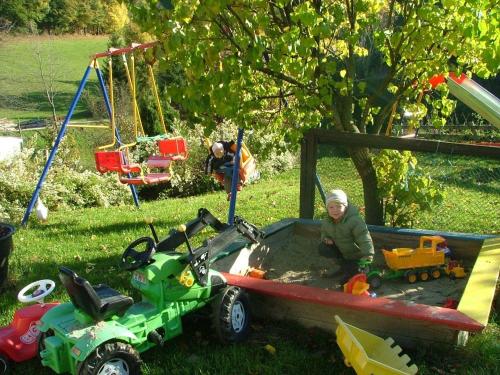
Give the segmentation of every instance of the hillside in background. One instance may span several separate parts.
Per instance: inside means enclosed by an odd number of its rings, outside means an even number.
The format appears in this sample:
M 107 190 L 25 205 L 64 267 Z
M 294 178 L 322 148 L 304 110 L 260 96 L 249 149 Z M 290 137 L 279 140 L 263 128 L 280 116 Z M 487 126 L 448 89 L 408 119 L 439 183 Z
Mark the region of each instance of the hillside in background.
M 65 116 L 85 70 L 89 63 L 89 56 L 107 49 L 107 36 L 63 36 L 59 37 L 51 36 L 4 37 L 0 43 L 0 64 L 2 68 L 0 72 L 0 119 L 19 120 L 51 118 L 52 110 L 46 95 L 46 88 L 53 87 L 56 114 L 60 117 Z M 92 73 L 86 91 L 90 94 L 97 86 L 97 77 Z M 75 113 L 76 118 L 85 116 L 86 109 L 84 99 L 79 104 Z

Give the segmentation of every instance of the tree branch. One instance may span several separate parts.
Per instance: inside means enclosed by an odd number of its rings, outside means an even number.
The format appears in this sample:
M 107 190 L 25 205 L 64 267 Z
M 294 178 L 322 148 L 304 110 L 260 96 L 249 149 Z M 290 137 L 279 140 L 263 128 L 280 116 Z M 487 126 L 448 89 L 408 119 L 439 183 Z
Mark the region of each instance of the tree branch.
M 239 52 L 243 52 L 243 50 L 236 42 L 231 34 L 224 26 L 224 25 L 215 18 L 214 17 L 213 21 L 218 27 L 222 35 L 226 37 L 226 38 Z
M 307 86 L 291 77 L 288 76 L 283 73 L 279 72 L 276 72 L 266 67 L 262 67 L 258 68 L 259 67 L 255 68 L 255 69 L 261 72 L 270 76 L 287 82 L 295 85 L 303 89 L 307 88 Z
M 255 37 L 255 35 L 248 29 L 243 21 L 237 13 L 233 9 L 231 6 L 232 5 L 227 5 L 227 8 L 231 14 L 235 17 L 238 23 L 246 34 L 249 36 L 252 41 Z

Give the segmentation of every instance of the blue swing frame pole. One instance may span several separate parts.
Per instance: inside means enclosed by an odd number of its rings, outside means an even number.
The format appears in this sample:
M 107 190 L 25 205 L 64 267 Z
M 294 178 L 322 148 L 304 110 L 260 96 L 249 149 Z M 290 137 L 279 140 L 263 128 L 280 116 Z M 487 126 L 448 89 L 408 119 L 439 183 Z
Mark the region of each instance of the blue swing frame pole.
M 97 75 L 101 90 L 103 94 L 108 114 L 111 120 L 112 111 L 110 102 L 104 79 L 100 70 L 96 64 L 95 69 Z M 135 206 L 139 208 L 140 205 L 138 196 L 137 191 L 134 185 L 129 185 L 133 198 Z M 119 145 L 122 145 L 119 129 L 115 127 L 115 136 L 117 141 Z M 130 178 L 131 177 L 130 172 L 127 176 Z
M 43 170 L 24 215 L 21 224 L 22 226 L 26 226 L 29 217 L 38 198 L 45 179 L 55 156 L 61 141 L 65 134 L 69 122 L 83 90 L 85 86 L 92 67 L 92 63 L 86 69 L 77 91 L 73 99 L 67 114 L 61 126 L 61 128 L 57 136 Z
M 239 180 L 239 171 L 240 167 L 241 149 L 244 130 L 241 128 L 238 129 L 237 146 L 232 176 L 231 189 L 231 194 L 229 211 L 228 216 L 228 224 L 233 226 L 234 222 L 235 210 L 237 194 L 237 184 Z

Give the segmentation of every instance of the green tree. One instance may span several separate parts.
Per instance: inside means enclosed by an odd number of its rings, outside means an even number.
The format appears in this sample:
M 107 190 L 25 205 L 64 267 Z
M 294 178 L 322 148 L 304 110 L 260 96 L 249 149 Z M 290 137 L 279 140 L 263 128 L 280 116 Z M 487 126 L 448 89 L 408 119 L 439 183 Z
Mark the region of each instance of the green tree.
M 49 33 L 56 32 L 69 32 L 73 31 L 70 26 L 74 23 L 76 17 L 75 10 L 72 6 L 71 0 L 50 0 L 48 12 L 45 17 L 40 24 L 41 28 L 48 31 Z
M 49 9 L 49 0 L 2 0 L 0 3 L 0 17 L 6 19 L 14 24 L 14 28 L 20 30 L 24 30 L 32 28 L 40 21 L 42 20 Z
M 449 58 L 454 57 L 459 69 L 469 70 L 484 77 L 499 71 L 499 39 L 498 30 L 499 8 L 495 1 L 485 0 L 342 0 L 205 0 L 168 1 L 146 0 L 130 2 L 130 10 L 142 30 L 155 36 L 162 43 L 158 53 L 164 60 L 166 70 L 170 65 L 181 64 L 187 84 L 169 87 L 169 92 L 177 102 L 188 108 L 209 126 L 215 126 L 214 115 L 232 119 L 246 127 L 280 129 L 285 140 L 297 144 L 304 130 L 314 127 L 329 126 L 341 131 L 379 134 L 385 129 L 394 104 L 414 103 L 428 78 L 437 73 L 449 72 Z M 349 152 L 363 183 L 367 223 L 383 224 L 383 206 L 378 192 L 377 177 L 372 161 L 370 149 L 349 147 Z
M 99 34 L 107 31 L 111 29 L 108 24 L 108 8 L 116 7 L 115 1 L 97 0 L 89 0 L 84 2 L 76 0 L 50 0 L 49 9 L 43 20 L 39 23 L 39 27 L 50 32 L 66 33 L 69 32 L 89 32 L 93 34 Z
M 128 13 L 126 6 L 122 2 L 116 1 L 110 1 L 106 8 L 107 13 L 106 18 L 107 29 L 108 28 L 110 32 L 118 32 L 124 28 L 129 22 Z
M 86 26 L 87 30 L 93 34 L 100 34 L 108 30 L 106 22 L 107 14 L 107 9 L 105 5 L 102 0 L 91 0 L 86 2 L 89 4 L 91 17 Z

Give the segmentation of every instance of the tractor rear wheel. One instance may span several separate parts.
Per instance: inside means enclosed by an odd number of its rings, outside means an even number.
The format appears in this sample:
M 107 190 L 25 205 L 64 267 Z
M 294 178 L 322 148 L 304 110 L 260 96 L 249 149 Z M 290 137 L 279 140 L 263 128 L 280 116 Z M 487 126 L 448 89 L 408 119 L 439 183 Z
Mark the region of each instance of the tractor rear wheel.
M 77 372 L 78 375 L 104 375 L 108 374 L 131 375 L 141 375 L 141 368 L 140 370 L 141 361 L 138 353 L 131 345 L 121 342 L 109 342 L 100 345 L 94 352 L 89 355 L 85 361 L 79 364 Z
M 247 336 L 250 322 L 250 307 L 248 295 L 241 288 L 230 286 L 220 292 L 219 296 L 213 301 L 213 322 L 218 338 L 225 343 L 230 343 L 242 341 Z
M 9 361 L 6 357 L 1 354 L 0 355 L 0 375 L 5 375 L 9 374 L 10 371 L 9 366 Z

